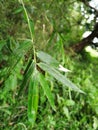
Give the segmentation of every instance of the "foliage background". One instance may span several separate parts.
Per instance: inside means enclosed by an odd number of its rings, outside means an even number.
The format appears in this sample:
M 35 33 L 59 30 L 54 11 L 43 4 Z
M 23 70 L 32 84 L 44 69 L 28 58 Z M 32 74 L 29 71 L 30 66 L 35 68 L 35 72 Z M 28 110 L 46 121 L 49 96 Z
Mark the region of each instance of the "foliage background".
M 98 71 L 97 58 L 91 57 L 88 53 L 84 51 L 78 54 L 75 53 L 69 48 L 74 44 L 78 42 L 82 37 L 83 33 L 88 30 L 92 30 L 94 23 L 93 19 L 90 24 L 87 21 L 92 12 L 90 12 L 89 8 L 85 6 L 82 2 L 78 1 L 68 0 L 65 1 L 61 0 L 51 0 L 47 2 L 46 0 L 38 1 L 40 0 L 26 0 L 24 1 L 26 9 L 32 22 L 32 29 L 34 26 L 34 31 L 33 35 L 35 47 L 37 51 L 41 50 L 46 52 L 58 60 L 60 64 L 72 71 L 71 73 L 63 74 L 66 76 L 82 90 L 87 94 L 83 94 L 70 90 L 69 88 L 65 88 L 62 84 L 57 81 L 51 76 L 46 73 L 46 79 L 50 86 L 55 103 L 56 107 L 56 111 L 54 111 L 45 96 L 43 89 L 39 88 L 39 103 L 36 122 L 33 128 L 28 120 L 27 114 L 28 98 L 28 85 L 24 88 L 19 97 L 18 94 L 20 89 L 20 85 L 23 81 L 25 75 L 24 74 L 32 56 L 32 45 L 30 40 L 30 35 L 25 14 L 22 6 L 20 2 L 16 0 L 12 1 L 0 0 L 0 19 L 0 57 L 0 129 L 9 130 L 9 129 L 28 130 L 34 129 L 39 130 L 49 129 L 50 130 L 58 130 L 62 129 L 73 130 L 81 130 L 79 129 L 88 130 L 98 130 L 98 86 L 97 81 L 98 77 L 97 75 Z M 85 14 L 89 15 L 88 16 L 87 20 L 81 11 L 81 6 L 84 6 Z

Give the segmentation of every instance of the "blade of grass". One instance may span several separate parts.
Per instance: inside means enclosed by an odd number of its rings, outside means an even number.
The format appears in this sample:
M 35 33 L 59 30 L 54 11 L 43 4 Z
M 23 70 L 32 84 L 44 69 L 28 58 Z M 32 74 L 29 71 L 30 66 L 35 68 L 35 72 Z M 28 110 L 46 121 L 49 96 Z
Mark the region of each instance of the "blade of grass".
M 48 83 L 43 75 L 40 73 L 39 76 L 39 81 L 43 89 L 45 94 L 49 101 L 51 106 L 53 109 L 54 110 L 55 110 L 55 106 L 53 96 L 50 88 L 49 87 Z

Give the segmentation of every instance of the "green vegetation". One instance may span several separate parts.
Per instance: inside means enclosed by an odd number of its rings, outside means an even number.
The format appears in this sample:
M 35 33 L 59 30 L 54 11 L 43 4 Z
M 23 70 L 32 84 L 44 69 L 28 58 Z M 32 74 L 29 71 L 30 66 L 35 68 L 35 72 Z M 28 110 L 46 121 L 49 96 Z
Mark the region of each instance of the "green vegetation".
M 91 52 L 93 52 L 94 57 L 92 57 L 92 53 L 88 52 L 87 48 L 80 51 L 80 48 L 75 45 L 81 45 L 79 42 L 82 38 L 83 33 L 88 30 L 93 32 L 94 27 L 94 38 L 98 33 L 96 32 L 97 28 L 93 26 L 96 24 L 96 20 L 94 19 L 89 22 L 89 18 L 92 14 L 96 15 L 91 7 L 87 3 L 90 1 L 84 2 L 80 0 L 73 1 L 75 0 L 52 0 L 48 1 L 42 0 L 43 1 L 35 0 L 16 0 L 12 1 L 2 0 L 0 2 L 0 11 L 1 9 L 0 18 L 1 18 L 0 25 L 0 92 L 0 130 L 98 130 L 98 86 L 97 81 L 98 67 L 97 63 L 98 57 L 97 50 L 91 49 Z M 74 49 L 79 49 L 79 51 Z M 88 45 L 86 42 L 86 46 Z

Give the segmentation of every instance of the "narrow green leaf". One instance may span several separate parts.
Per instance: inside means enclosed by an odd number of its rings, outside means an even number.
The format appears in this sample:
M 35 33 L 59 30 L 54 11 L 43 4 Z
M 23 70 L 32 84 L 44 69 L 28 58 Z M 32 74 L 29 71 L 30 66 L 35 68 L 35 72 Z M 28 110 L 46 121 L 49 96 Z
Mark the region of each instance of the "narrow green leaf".
M 22 42 L 21 42 L 19 46 L 14 52 L 16 55 L 23 55 L 25 53 L 31 48 L 32 44 L 30 40 L 26 40 Z
M 30 21 L 30 25 L 32 36 L 34 35 L 34 23 L 31 19 Z
M 42 61 L 45 63 L 46 63 L 55 67 L 58 67 L 59 66 L 59 62 L 48 54 L 44 52 L 40 51 L 37 53 L 37 57 Z
M 38 83 L 37 74 L 38 76 L 37 71 L 34 71 L 34 72 L 30 79 L 29 86 L 28 101 L 28 117 L 29 121 L 33 128 L 36 119 L 38 107 L 39 93 Z
M 34 71 L 35 65 L 33 61 L 30 61 L 30 62 L 27 67 L 25 73 L 24 78 L 21 85 L 20 84 L 20 88 L 18 96 L 19 96 L 21 92 L 28 83 L 30 79 L 30 78 Z
M 77 91 L 83 93 L 85 92 L 82 91 L 74 84 L 68 79 L 58 71 L 54 68 L 44 63 L 39 63 L 38 66 L 43 70 L 47 72 L 55 78 L 64 85 L 67 86 L 75 91 Z
M 21 7 L 19 8 L 17 8 L 14 12 L 14 14 L 17 14 L 23 11 L 23 8 Z
M 10 75 L 9 77 L 5 82 L 5 86 L 2 93 L 3 95 L 8 93 L 10 91 L 14 91 L 16 89 L 17 85 L 17 78 L 15 74 L 14 75 Z
M 50 88 L 49 87 L 49 86 L 44 76 L 40 73 L 39 76 L 39 81 L 43 89 L 45 94 L 49 101 L 52 108 L 55 110 L 55 106 L 53 96 Z

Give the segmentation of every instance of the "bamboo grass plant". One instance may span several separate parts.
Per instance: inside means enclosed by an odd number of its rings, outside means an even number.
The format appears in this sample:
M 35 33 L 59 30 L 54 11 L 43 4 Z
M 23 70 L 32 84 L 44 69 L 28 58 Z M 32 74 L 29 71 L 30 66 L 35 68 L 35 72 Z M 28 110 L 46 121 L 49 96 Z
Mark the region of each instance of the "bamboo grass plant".
M 44 93 L 46 96 L 53 110 L 56 111 L 56 108 L 53 96 L 50 85 L 49 84 L 47 81 L 46 75 L 47 73 L 52 76 L 57 80 L 63 84 L 64 86 L 68 86 L 69 88 L 79 92 L 84 93 L 83 91 L 82 91 L 78 88 L 69 80 L 63 75 L 59 72 L 59 62 L 46 53 L 41 51 L 36 52 L 35 47 L 36 46 L 34 42 L 34 26 L 31 25 L 32 24 L 34 25 L 34 23 L 32 23 L 31 19 L 30 19 L 28 14 L 23 0 L 20 0 L 20 5 L 21 3 L 25 14 L 28 26 L 30 33 L 31 39 L 33 50 L 31 57 L 31 59 L 29 65 L 27 66 L 23 81 L 20 87 L 20 89 L 19 93 L 21 93 L 23 89 L 26 85 L 28 82 L 29 87 L 28 100 L 28 118 L 31 125 L 33 128 L 37 117 L 38 106 L 39 100 L 39 87 L 41 86 L 44 91 Z M 44 71 L 45 74 L 43 76 L 42 72 L 37 68 L 40 68 L 40 70 Z M 37 62 L 37 59 L 40 59 L 40 62 Z M 32 60 L 32 56 L 33 54 L 33 58 Z

